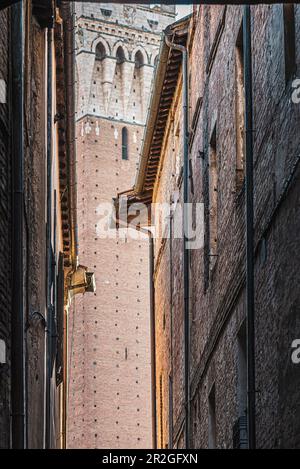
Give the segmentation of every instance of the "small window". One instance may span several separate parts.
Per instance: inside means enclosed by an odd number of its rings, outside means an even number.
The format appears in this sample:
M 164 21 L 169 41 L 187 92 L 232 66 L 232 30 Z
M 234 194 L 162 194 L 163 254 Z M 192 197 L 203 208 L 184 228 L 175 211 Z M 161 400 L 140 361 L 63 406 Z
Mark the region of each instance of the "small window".
M 108 10 L 108 9 L 101 8 L 101 12 L 104 17 L 110 17 L 112 13 L 112 10 Z
M 125 126 L 122 130 L 122 159 L 124 160 L 128 160 L 128 131 L 126 127 Z
M 241 327 L 237 336 L 238 342 L 238 358 L 237 363 L 238 367 L 237 384 L 238 408 L 239 412 L 239 417 L 247 415 L 247 350 L 246 327 L 246 323 L 244 322 Z
M 293 76 L 296 70 L 296 62 L 295 47 L 296 43 L 295 38 L 295 16 L 294 3 L 283 5 L 283 10 L 284 32 L 284 46 L 285 68 L 285 73 L 286 83 Z
M 148 21 L 147 19 L 149 25 L 152 30 L 156 30 L 158 28 L 158 24 L 159 24 L 157 20 L 148 19 Z

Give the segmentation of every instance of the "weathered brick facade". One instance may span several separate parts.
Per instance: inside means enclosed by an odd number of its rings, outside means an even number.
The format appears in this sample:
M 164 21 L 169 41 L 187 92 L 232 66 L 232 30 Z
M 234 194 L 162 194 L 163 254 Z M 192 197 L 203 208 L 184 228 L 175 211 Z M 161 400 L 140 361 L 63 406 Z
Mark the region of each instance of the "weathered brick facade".
M 108 204 L 108 212 L 113 198 L 133 184 L 144 128 L 153 71 L 160 44 L 160 33 L 174 18 L 173 7 L 153 8 L 145 5 L 93 4 L 81 2 L 77 6 L 77 126 L 79 242 L 81 262 L 95 271 L 97 291 L 94 295 L 88 294 L 76 301 L 69 322 L 69 371 L 68 448 L 152 448 L 151 407 L 151 377 L 149 291 L 149 251 L 148 238 L 139 240 L 123 239 L 120 232 L 117 239 L 107 239 L 100 233 L 104 213 L 101 204 Z
M 58 22 L 53 24 L 53 2 L 44 3 L 41 10 L 38 2 L 24 1 L 21 8 L 15 6 L 0 10 L 0 80 L 5 80 L 0 85 L 0 257 L 1 261 L 0 320 L 1 358 L 5 358 L 5 363 L 0 362 L 0 448 L 20 447 L 30 448 L 59 447 L 63 446 L 62 404 L 63 390 L 62 380 L 57 380 L 59 369 L 57 343 L 64 342 L 63 329 L 59 323 L 64 313 L 64 298 L 63 294 L 64 266 L 59 260 L 65 255 L 66 267 L 70 267 L 70 255 L 71 243 L 66 240 L 71 227 L 67 224 L 70 206 L 63 196 L 69 189 L 69 176 L 65 177 L 64 168 L 69 169 L 64 160 L 66 150 L 71 161 L 70 149 L 66 148 L 65 133 L 71 130 L 64 119 L 68 112 L 69 101 L 64 93 L 63 82 L 58 80 L 57 73 L 61 73 L 66 77 L 66 63 L 62 50 L 66 42 L 62 9 L 56 10 Z M 21 247 L 23 266 L 16 272 L 17 255 L 12 252 L 13 241 L 17 238 L 14 246 Z M 23 296 L 17 318 L 12 291 Z M 18 385 L 24 397 L 21 411 L 13 390 Z M 13 348 L 23 352 L 24 366 L 21 374 L 19 366 L 21 356 L 16 353 L 14 362 L 12 355 Z M 23 16 L 24 30 L 13 26 L 13 17 Z M 14 68 L 14 59 L 19 53 L 25 67 L 21 70 Z M 13 332 L 22 325 L 23 340 L 13 339 Z M 48 74 L 48 43 L 53 61 L 52 72 Z M 21 426 L 14 425 L 19 409 L 23 419 Z M 16 291 L 15 279 L 21 272 L 20 291 Z M 22 224 L 22 236 L 16 238 L 15 229 Z M 17 187 L 15 175 L 19 170 L 22 175 Z M 17 200 L 22 200 L 21 213 L 17 212 Z M 17 147 L 16 134 L 24 146 Z M 18 368 L 17 379 L 12 380 L 14 370 Z M 47 381 L 50 387 L 49 396 L 46 400 Z M 12 44 L 12 38 L 18 36 L 18 44 Z M 65 113 L 62 117 L 54 119 L 59 111 Z M 15 94 L 21 97 L 17 104 L 13 98 Z M 47 225 L 52 227 L 47 240 Z M 68 6 L 66 7 L 64 19 L 68 19 Z M 51 94 L 52 106 L 47 106 Z M 16 162 L 21 162 L 22 172 Z M 21 121 L 20 107 L 24 115 Z M 48 294 L 50 284 L 52 296 Z M 20 75 L 23 80 L 20 88 Z M 61 301 L 58 307 L 57 297 Z
M 10 264 L 11 252 L 10 238 L 11 220 L 11 202 L 10 198 L 11 190 L 11 165 L 8 156 L 10 153 L 10 122 L 8 118 L 10 114 L 9 103 L 6 102 L 9 79 L 9 12 L 8 10 L 0 11 L 0 80 L 2 80 L 0 95 L 0 186 L 0 241 L 1 245 L 0 258 L 1 262 L 0 281 L 0 332 L 1 348 L 5 350 L 6 358 L 6 364 L 0 363 L 0 448 L 5 448 L 9 447 L 10 441 L 10 436 L 8 431 L 10 418 L 10 329 L 11 325 L 9 304 L 11 303 L 11 268 Z
M 189 46 L 190 121 L 191 201 L 204 204 L 204 248 L 191 251 L 190 268 L 190 346 L 191 446 L 197 448 L 215 447 L 230 448 L 243 445 L 239 431 L 246 408 L 245 318 L 246 314 L 245 268 L 246 264 L 245 239 L 245 194 L 243 148 L 238 139 L 243 137 L 242 89 L 241 32 L 243 8 L 236 6 L 199 6 L 190 24 Z M 290 44 L 293 34 L 285 32 L 291 26 L 284 23 L 283 5 L 252 6 L 252 55 L 253 67 L 255 251 L 256 412 L 257 444 L 259 448 L 299 448 L 299 366 L 291 362 L 291 342 L 299 337 L 299 209 L 299 135 L 300 107 L 292 102 L 292 83 L 299 68 L 300 8 L 295 5 L 295 42 Z M 156 355 L 157 441 L 159 446 L 183 447 L 185 418 L 184 399 L 183 282 L 182 240 L 159 239 L 155 241 Z M 153 202 L 182 201 L 182 180 L 178 175 L 176 160 L 183 157 L 178 145 L 181 127 L 177 128 L 181 110 L 182 79 L 180 75 L 167 122 L 153 194 Z M 295 68 L 288 70 L 287 48 L 295 51 Z

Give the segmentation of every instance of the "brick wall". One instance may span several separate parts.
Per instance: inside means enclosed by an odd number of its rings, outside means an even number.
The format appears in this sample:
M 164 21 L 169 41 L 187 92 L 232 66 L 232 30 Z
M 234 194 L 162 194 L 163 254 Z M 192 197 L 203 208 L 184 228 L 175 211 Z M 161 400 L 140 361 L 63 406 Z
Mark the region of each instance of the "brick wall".
M 28 448 L 42 448 L 44 437 L 44 398 L 45 330 L 43 322 L 37 317 L 32 321 L 32 314 L 37 312 L 46 317 L 46 196 L 47 189 L 46 182 L 46 107 L 45 72 L 46 40 L 45 31 L 40 28 L 34 17 L 30 17 L 30 34 L 27 30 L 25 54 L 26 77 L 31 77 L 31 82 L 25 81 L 25 105 L 27 111 L 25 115 L 25 146 L 24 185 L 25 193 L 24 246 L 25 254 L 24 270 L 26 307 L 25 309 L 27 329 L 26 339 L 27 357 L 27 414 Z
M 1 263 L 0 276 L 0 339 L 5 342 L 6 350 L 6 364 L 0 364 L 0 448 L 8 448 L 10 444 L 10 435 L 9 431 L 10 419 L 10 330 L 11 325 L 10 318 L 11 290 L 11 269 L 10 265 L 11 247 L 10 243 L 11 235 L 11 178 L 10 149 L 10 134 L 9 103 L 4 104 L 0 98 L 0 209 L 0 259 Z M 10 48 L 9 37 L 9 10 L 7 9 L 0 12 L 0 80 L 4 80 L 7 92 L 9 92 L 9 52 Z
M 205 248 L 191 253 L 191 375 L 192 445 L 197 448 L 207 447 L 209 443 L 209 422 L 212 418 L 212 412 L 209 408 L 209 396 L 213 388 L 215 393 L 216 444 L 220 449 L 233 447 L 233 426 L 239 416 L 240 380 L 239 362 L 241 358 L 238 337 L 245 319 L 245 187 L 238 187 L 236 181 L 235 47 L 242 20 L 242 7 L 228 6 L 225 18 L 224 7 L 201 6 L 198 10 L 194 40 L 190 46 L 191 120 L 194 124 L 191 151 L 194 193 L 191 197 L 193 201 L 205 203 L 207 226 L 209 210 L 209 161 L 211 134 L 216 124 L 218 177 L 217 194 L 218 217 L 217 234 L 217 259 L 212 267 L 208 245 L 209 233 L 206 229 Z M 299 107 L 291 102 L 291 80 L 285 83 L 283 43 L 282 5 L 252 7 L 253 59 L 255 194 L 255 295 L 256 317 L 257 447 L 299 447 L 299 382 L 297 369 L 290 359 L 292 339 L 299 337 L 299 259 L 295 247 L 299 240 L 299 141 L 297 129 L 299 125 Z M 173 381 L 181 382 L 180 392 L 176 394 L 173 389 L 174 446 L 178 443 L 184 417 L 182 367 L 183 341 L 179 339 L 182 333 L 183 302 L 173 300 L 173 338 L 173 356 L 167 353 L 166 336 L 170 333 L 161 327 L 161 313 L 158 307 L 157 338 L 159 368 L 168 370 L 172 364 L 174 371 Z M 169 201 L 170 187 L 175 191 L 168 159 L 173 158 L 169 152 L 164 163 L 157 193 L 160 201 Z M 159 279 L 156 286 L 156 300 L 163 305 L 171 293 Z M 159 262 L 157 279 L 168 278 L 167 248 Z M 173 271 L 180 273 L 179 257 L 177 250 L 173 257 Z M 295 5 L 296 23 L 296 37 L 299 37 L 300 8 Z M 197 120 L 195 113 L 198 97 L 202 102 Z M 168 406 L 168 389 L 164 390 L 164 409 Z M 299 68 L 299 52 L 297 47 L 296 55 Z M 177 294 L 179 284 L 173 288 Z
M 69 393 L 68 422 L 68 447 L 95 448 L 151 447 L 150 362 L 149 295 L 147 284 L 149 278 L 148 239 L 140 241 L 102 238 L 99 232 L 102 216 L 100 203 L 109 203 L 118 192 L 128 189 L 128 181 L 132 181 L 142 135 L 142 126 L 128 126 L 128 160 L 122 160 L 121 134 L 124 124 L 103 119 L 99 121 L 100 135 L 96 135 L 96 121 L 91 117 L 90 121 L 91 130 L 89 134 L 81 133 L 87 121 L 79 121 L 77 126 L 78 144 L 78 207 L 80 254 L 80 262 L 95 272 L 97 292 L 75 299 L 74 311 L 69 320 Z M 133 138 L 134 133 L 137 137 L 137 143 Z

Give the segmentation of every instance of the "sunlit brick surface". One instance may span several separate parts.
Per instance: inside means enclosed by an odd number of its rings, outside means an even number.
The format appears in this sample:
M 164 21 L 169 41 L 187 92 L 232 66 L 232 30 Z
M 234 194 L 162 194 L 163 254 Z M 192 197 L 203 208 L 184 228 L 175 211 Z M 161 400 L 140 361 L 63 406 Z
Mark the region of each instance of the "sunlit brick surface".
M 69 394 L 68 417 L 68 448 L 150 448 L 152 444 L 151 409 L 150 321 L 149 296 L 149 247 L 147 238 L 143 240 L 105 239 L 100 237 L 99 230 L 101 218 L 99 208 L 102 203 L 110 203 L 117 193 L 133 187 L 139 153 L 141 146 L 154 65 L 160 42 L 160 32 L 174 17 L 168 13 L 154 15 L 142 6 L 133 16 L 121 5 L 113 5 L 111 17 L 102 16 L 101 7 L 108 9 L 108 4 L 83 4 L 78 6 L 77 57 L 77 139 L 78 215 L 80 263 L 95 272 L 97 292 L 77 297 L 69 321 Z M 122 130 L 125 126 L 128 133 L 128 160 L 122 159 Z M 155 17 L 160 21 L 156 32 L 151 31 L 146 18 Z M 143 23 L 148 24 L 148 32 L 141 29 Z

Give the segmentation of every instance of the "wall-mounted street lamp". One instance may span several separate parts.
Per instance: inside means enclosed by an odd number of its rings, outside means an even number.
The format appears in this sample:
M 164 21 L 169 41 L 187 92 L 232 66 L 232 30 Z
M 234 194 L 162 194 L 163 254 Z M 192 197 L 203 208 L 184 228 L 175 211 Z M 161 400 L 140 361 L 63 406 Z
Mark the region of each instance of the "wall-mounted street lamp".
M 73 296 L 77 294 L 89 292 L 95 293 L 96 289 L 95 276 L 93 272 L 88 272 L 86 267 L 79 265 L 76 271 L 72 273 L 70 277 L 69 290 L 70 294 Z

